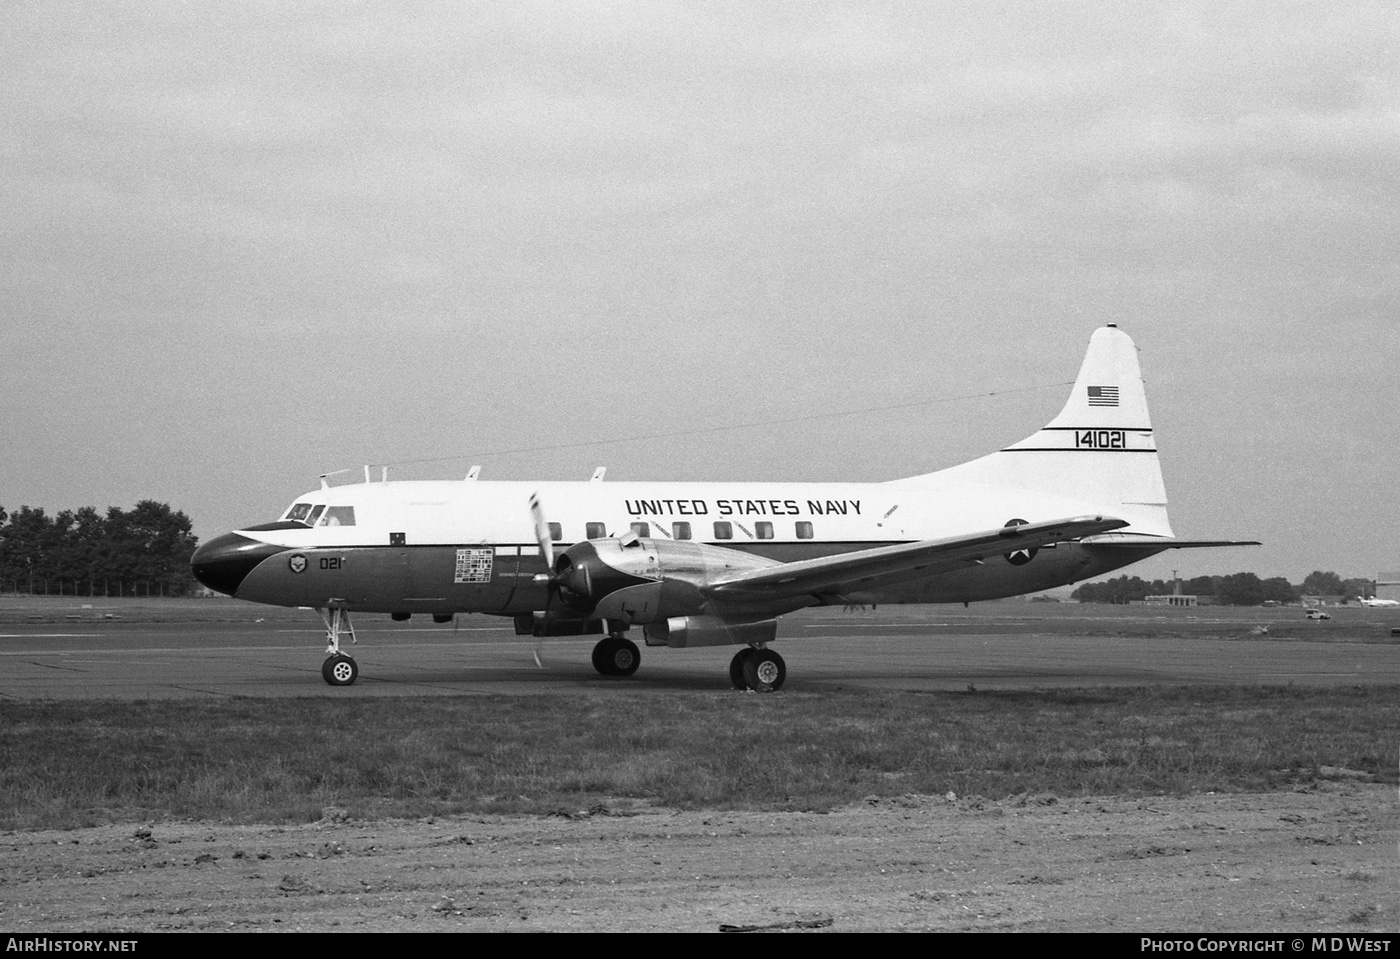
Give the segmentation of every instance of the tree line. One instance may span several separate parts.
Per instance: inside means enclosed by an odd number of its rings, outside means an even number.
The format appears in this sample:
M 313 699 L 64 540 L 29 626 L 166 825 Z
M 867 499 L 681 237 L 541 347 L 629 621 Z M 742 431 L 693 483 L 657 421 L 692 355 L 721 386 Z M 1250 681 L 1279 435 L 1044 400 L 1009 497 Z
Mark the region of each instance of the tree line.
M 1242 572 L 1221 576 L 1202 576 L 1182 581 L 1181 593 L 1212 598 L 1220 605 L 1255 606 L 1268 602 L 1287 604 L 1301 601 L 1305 596 L 1341 597 L 1346 602 L 1375 595 L 1375 580 L 1360 578 L 1344 579 L 1334 571 L 1313 571 L 1300 584 L 1294 585 L 1281 576 L 1262 579 L 1253 573 Z M 1149 582 L 1134 576 L 1121 576 L 1108 581 L 1081 585 L 1071 595 L 1072 599 L 1092 603 L 1125 603 L 1144 600 L 1146 596 L 1168 595 L 1176 591 L 1174 582 L 1157 579 Z
M 102 596 L 186 596 L 194 585 L 188 562 L 197 544 L 189 517 L 164 503 L 143 499 L 131 511 L 111 506 L 104 514 L 92 506 L 48 516 L 44 509 L 23 506 L 11 514 L 0 506 L 0 592 L 15 593 Z
M 129 511 L 110 506 L 104 515 L 92 506 L 48 516 L 44 509 L 25 506 L 10 514 L 0 505 L 0 593 L 20 593 L 99 596 L 184 596 L 195 586 L 188 563 L 198 543 L 188 516 L 164 503 L 144 499 Z M 1375 595 L 1375 581 L 1361 578 L 1344 579 L 1334 572 L 1314 571 L 1297 586 L 1280 577 L 1263 579 L 1249 572 L 1191 578 L 1182 582 L 1183 594 L 1212 597 L 1218 604 L 1252 606 L 1268 602 L 1293 603 L 1307 596 L 1343 597 L 1344 602 Z M 1082 602 L 1122 604 L 1174 592 L 1174 582 L 1122 576 L 1107 581 L 1081 585 L 1070 596 Z

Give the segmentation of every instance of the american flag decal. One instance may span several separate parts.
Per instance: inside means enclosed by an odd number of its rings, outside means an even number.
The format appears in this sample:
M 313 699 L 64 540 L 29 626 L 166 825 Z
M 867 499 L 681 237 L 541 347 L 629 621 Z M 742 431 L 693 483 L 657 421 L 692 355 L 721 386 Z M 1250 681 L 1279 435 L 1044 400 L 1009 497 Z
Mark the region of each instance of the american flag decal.
M 1119 403 L 1119 392 L 1118 387 L 1110 386 L 1087 386 L 1088 405 L 1092 407 L 1117 407 Z

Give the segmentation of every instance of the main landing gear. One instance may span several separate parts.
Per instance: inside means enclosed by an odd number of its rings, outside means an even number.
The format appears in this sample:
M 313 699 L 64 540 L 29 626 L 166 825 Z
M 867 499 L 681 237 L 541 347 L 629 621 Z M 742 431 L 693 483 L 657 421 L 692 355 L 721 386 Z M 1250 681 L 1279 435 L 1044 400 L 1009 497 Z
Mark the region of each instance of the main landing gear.
M 637 645 L 619 634 L 612 634 L 597 643 L 592 652 L 592 663 L 597 672 L 606 676 L 629 676 L 636 672 L 640 664 L 640 653 Z
M 731 661 L 729 671 L 731 682 L 737 689 L 764 692 L 775 691 L 782 687 L 786 674 L 785 661 L 776 651 L 764 648 L 747 647 L 738 651 Z
M 781 655 L 771 649 L 751 647 L 745 647 L 734 656 L 729 667 L 729 676 L 736 689 L 769 692 L 780 689 L 786 679 L 786 665 Z M 605 676 L 631 676 L 640 666 L 640 652 L 637 646 L 620 633 L 614 633 L 599 641 L 592 650 L 592 663 L 598 673 Z
M 356 642 L 354 630 L 348 611 L 337 606 L 327 609 L 318 609 L 317 611 L 325 625 L 328 644 L 327 651 L 329 655 L 322 665 L 322 676 L 326 683 L 335 686 L 347 686 L 353 684 L 358 676 L 358 666 L 355 660 L 340 650 L 340 637 L 347 634 L 352 645 Z

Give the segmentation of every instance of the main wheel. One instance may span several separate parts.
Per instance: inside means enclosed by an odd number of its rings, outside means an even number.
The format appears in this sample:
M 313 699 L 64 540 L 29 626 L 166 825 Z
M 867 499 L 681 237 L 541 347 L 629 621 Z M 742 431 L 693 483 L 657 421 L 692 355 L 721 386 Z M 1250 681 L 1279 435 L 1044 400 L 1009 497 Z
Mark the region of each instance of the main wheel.
M 614 642 L 613 646 L 608 655 L 608 660 L 611 674 L 619 676 L 630 676 L 636 672 L 640 664 L 640 653 L 638 647 L 629 640 L 619 637 Z
M 636 672 L 640 664 L 640 653 L 638 647 L 631 641 L 619 636 L 609 636 L 595 645 L 592 655 L 593 665 L 600 674 L 611 676 L 629 676 Z
M 748 660 L 755 654 L 756 650 L 751 647 L 744 647 L 735 654 L 729 666 L 729 676 L 734 687 L 739 690 L 748 690 L 750 686 L 744 676 L 744 667 Z
M 348 686 L 354 683 L 358 675 L 358 667 L 356 661 L 352 658 L 343 654 L 327 657 L 322 666 L 322 675 L 326 683 L 335 686 Z
M 783 658 L 777 653 L 768 649 L 755 651 L 743 664 L 743 674 L 748 687 L 758 692 L 766 692 L 775 691 L 781 687 L 785 679 L 785 664 Z

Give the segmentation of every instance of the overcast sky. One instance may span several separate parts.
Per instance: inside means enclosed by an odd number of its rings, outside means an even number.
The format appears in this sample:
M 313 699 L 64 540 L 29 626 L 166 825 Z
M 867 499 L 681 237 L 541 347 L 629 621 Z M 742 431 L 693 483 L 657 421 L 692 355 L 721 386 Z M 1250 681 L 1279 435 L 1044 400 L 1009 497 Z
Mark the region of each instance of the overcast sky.
M 482 462 L 484 479 L 581 479 L 605 463 L 611 479 L 883 480 L 953 465 L 1029 435 L 1059 411 L 1094 328 L 1116 322 L 1139 344 L 1177 535 L 1262 539 L 1263 549 L 1174 552 L 1126 571 L 1147 577 L 1252 571 L 1299 581 L 1314 568 L 1369 578 L 1400 563 L 1400 8 L 1391 2 L 1197 2 L 623 3 L 104 3 L 10 0 L 0 10 L 1 327 L 0 505 L 67 509 L 161 500 L 191 515 L 200 538 L 273 517 L 328 470 L 407 460 L 390 477 L 451 478 Z M 796 417 L 897 407 L 793 423 Z

